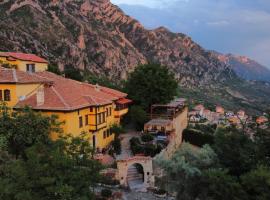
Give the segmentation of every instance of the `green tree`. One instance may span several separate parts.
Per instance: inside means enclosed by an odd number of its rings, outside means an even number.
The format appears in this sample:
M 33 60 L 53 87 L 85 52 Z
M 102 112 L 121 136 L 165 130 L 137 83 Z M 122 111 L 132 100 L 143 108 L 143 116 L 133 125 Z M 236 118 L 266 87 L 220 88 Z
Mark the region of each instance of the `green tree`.
M 270 198 L 270 169 L 269 167 L 259 166 L 257 169 L 253 170 L 246 174 L 242 176 L 241 177 L 242 184 L 248 194 L 250 200 L 269 200 Z
M 149 119 L 148 115 L 147 117 L 147 112 L 145 110 L 144 111 L 142 107 L 134 105 L 134 106 L 131 107 L 128 116 L 129 114 L 129 118 L 132 124 L 134 124 L 135 128 L 139 131 L 143 130 L 144 126 L 144 125 Z
M 255 146 L 252 140 L 246 135 L 239 131 L 235 128 L 227 128 L 225 129 L 221 128 L 217 130 L 214 142 L 213 148 L 218 156 L 220 163 L 225 169 L 229 169 L 229 173 L 232 175 L 239 176 L 249 171 L 253 168 L 256 163 L 255 156 Z
M 71 65 L 67 65 L 66 67 L 65 65 L 64 73 L 66 78 L 69 78 L 74 80 L 81 81 L 83 80 L 83 77 L 80 70 L 76 68 Z
M 148 64 L 142 65 L 137 67 L 134 72 L 131 73 L 127 80 L 125 88 L 131 99 L 138 105 L 142 106 L 143 109 L 148 110 L 152 104 L 161 103 L 167 103 L 173 99 L 177 94 L 177 88 L 178 86 L 173 74 L 166 67 L 156 64 Z
M 61 75 L 61 71 L 59 69 L 57 65 L 53 64 L 49 64 L 48 66 L 48 70 L 47 71 L 54 73 L 58 75 Z
M 163 168 L 166 172 L 165 177 L 162 177 L 161 184 L 168 190 L 177 191 L 178 193 L 177 198 L 185 200 L 191 200 L 195 199 L 199 195 L 197 187 L 198 181 L 200 181 L 202 174 L 203 176 L 203 171 L 213 167 L 217 166 L 217 158 L 215 153 L 208 144 L 203 147 L 204 148 L 198 149 L 187 143 L 183 143 L 180 149 L 174 154 L 170 160 L 165 160 L 162 158 L 158 157 L 156 161 L 159 166 Z
M 9 160 L 0 166 L 0 199 L 11 200 L 21 199 L 26 200 L 87 200 L 94 199 L 92 190 L 89 188 L 93 188 L 100 177 L 99 172 L 101 168 L 100 164 L 96 161 L 91 159 L 93 151 L 89 148 L 90 144 L 81 137 L 75 138 L 69 137 L 46 145 L 38 143 L 26 150 L 26 159 Z
M 243 200 L 248 199 L 246 194 L 242 186 L 238 181 L 238 179 L 228 174 L 227 173 L 226 171 L 218 169 L 209 169 L 211 170 L 206 170 L 203 172 L 203 176 L 195 183 L 196 187 L 196 193 L 198 193 L 197 199 L 207 200 Z
M 4 105 L 0 105 L 0 133 L 1 143 L 6 144 L 8 151 L 13 154 L 17 157 L 20 155 L 24 156 L 25 149 L 32 146 L 37 143 L 49 143 L 50 140 L 48 135 L 52 132 L 59 133 L 63 132 L 60 127 L 61 123 L 57 121 L 58 117 L 53 115 L 51 116 L 45 116 L 40 113 L 35 112 L 27 107 L 13 112 L 8 108 Z
M 270 167 L 270 131 L 269 129 L 258 129 L 257 133 L 255 135 L 256 153 L 256 160 L 261 164 L 263 164 Z

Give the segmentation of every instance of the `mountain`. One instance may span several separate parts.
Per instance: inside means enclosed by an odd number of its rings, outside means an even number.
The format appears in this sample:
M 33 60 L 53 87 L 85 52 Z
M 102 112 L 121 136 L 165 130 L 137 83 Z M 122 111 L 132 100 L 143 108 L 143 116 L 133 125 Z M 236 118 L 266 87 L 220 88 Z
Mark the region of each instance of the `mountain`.
M 231 54 L 227 54 L 225 55 L 219 54 L 218 57 L 220 61 L 231 66 L 237 74 L 239 76 L 247 80 L 269 81 L 270 81 L 270 69 L 249 58 L 245 56 L 238 56 Z
M 229 108 L 248 107 L 251 111 L 264 110 L 270 103 L 268 86 L 255 83 L 250 88 L 251 83 L 241 80 L 227 63 L 220 61 L 219 57 L 214 53 L 206 50 L 197 44 L 189 37 L 181 33 L 173 33 L 163 27 L 152 30 L 147 30 L 137 21 L 127 15 L 120 9 L 108 0 L 79 0 L 75 1 L 67 0 L 0 0 L 0 51 L 18 51 L 34 53 L 46 58 L 53 64 L 57 64 L 61 70 L 69 66 L 73 66 L 82 70 L 87 70 L 98 75 L 104 75 L 113 80 L 125 79 L 129 73 L 138 65 L 146 63 L 158 63 L 168 66 L 175 75 L 183 91 L 181 95 L 193 98 L 198 96 L 211 104 L 223 104 Z

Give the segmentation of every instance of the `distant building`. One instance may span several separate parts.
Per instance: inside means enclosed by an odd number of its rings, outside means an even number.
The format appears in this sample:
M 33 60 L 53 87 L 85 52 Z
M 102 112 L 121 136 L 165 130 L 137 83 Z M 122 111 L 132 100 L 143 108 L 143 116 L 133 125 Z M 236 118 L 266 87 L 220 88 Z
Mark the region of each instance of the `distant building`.
M 264 116 L 261 116 L 256 119 L 256 123 L 260 125 L 265 123 L 268 122 L 268 118 Z
M 222 114 L 226 113 L 225 112 L 224 108 L 220 106 L 216 106 L 216 113 Z
M 194 111 L 198 112 L 196 113 L 202 116 L 203 114 L 203 112 L 205 108 L 202 104 L 198 104 L 200 105 L 196 105 L 194 108 Z
M 237 116 L 233 116 L 228 118 L 229 123 L 235 125 L 239 124 L 239 120 Z
M 244 119 L 245 117 L 245 111 L 241 110 L 237 112 L 237 116 L 241 119 Z

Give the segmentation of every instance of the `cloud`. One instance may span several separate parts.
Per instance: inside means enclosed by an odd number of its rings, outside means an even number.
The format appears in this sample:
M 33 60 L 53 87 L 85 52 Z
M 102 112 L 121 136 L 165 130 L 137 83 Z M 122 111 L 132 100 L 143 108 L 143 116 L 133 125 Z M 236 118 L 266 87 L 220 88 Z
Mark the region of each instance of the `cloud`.
M 144 6 L 151 8 L 159 8 L 161 9 L 169 6 L 175 3 L 184 2 L 186 3 L 190 1 L 188 0 L 111 0 L 112 3 L 117 4 L 135 5 L 139 5 Z
M 207 22 L 206 24 L 210 26 L 225 26 L 231 24 L 226 20 L 220 20 L 222 21 L 217 21 Z

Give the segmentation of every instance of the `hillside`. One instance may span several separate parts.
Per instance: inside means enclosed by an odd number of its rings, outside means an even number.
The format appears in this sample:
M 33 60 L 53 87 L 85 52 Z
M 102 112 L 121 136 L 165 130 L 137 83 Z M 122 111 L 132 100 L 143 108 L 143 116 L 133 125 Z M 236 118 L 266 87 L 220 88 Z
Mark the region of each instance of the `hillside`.
M 270 81 L 270 69 L 249 58 L 245 56 L 238 56 L 230 54 L 226 54 L 226 55 L 219 54 L 218 57 L 222 63 L 223 62 L 231 66 L 237 74 L 239 76 L 247 80 Z
M 167 66 L 174 72 L 177 79 L 185 92 L 182 96 L 189 96 L 194 90 L 198 94 L 202 93 L 206 100 L 212 96 L 216 97 L 221 93 L 221 99 L 229 105 L 237 106 L 240 101 L 244 101 L 244 107 L 256 106 L 250 110 L 264 110 L 270 103 L 269 97 L 265 99 L 265 93 L 260 93 L 260 90 L 253 91 L 249 83 L 239 79 L 228 64 L 220 61 L 215 53 L 207 51 L 194 42 L 190 37 L 180 33 L 173 33 L 162 27 L 152 30 L 147 30 L 136 20 L 126 15 L 116 6 L 111 4 L 109 0 L 82 0 L 78 1 L 60 0 L 44 0 L 40 1 L 32 0 L 1 0 L 0 5 L 0 51 L 19 51 L 35 53 L 46 58 L 52 63 L 58 65 L 61 70 L 71 65 L 83 70 L 88 70 L 98 75 L 104 75 L 113 80 L 125 79 L 129 73 L 138 65 L 149 62 L 162 64 Z M 246 87 L 243 91 L 242 85 Z

